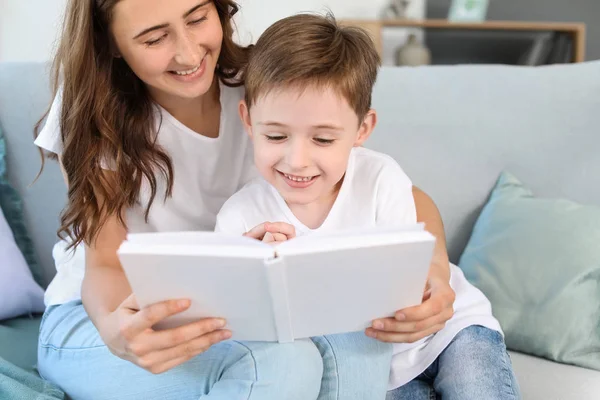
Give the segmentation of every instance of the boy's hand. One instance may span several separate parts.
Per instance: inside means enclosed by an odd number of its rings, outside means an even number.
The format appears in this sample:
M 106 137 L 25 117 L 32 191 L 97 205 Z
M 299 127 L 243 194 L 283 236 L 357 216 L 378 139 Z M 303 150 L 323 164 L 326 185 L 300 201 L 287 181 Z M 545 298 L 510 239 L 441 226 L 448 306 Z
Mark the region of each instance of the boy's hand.
M 286 241 L 295 237 L 295 229 L 293 225 L 283 222 L 274 222 L 276 223 L 265 222 L 265 223 L 258 225 L 243 235 L 268 243 L 273 243 L 273 244 Z
M 455 298 L 455 293 L 448 281 L 430 276 L 425 291 L 422 304 L 398 311 L 393 318 L 385 318 L 374 321 L 371 327 L 366 329 L 366 335 L 384 342 L 403 343 L 413 343 L 423 338 L 440 331 L 454 314 L 453 305 Z

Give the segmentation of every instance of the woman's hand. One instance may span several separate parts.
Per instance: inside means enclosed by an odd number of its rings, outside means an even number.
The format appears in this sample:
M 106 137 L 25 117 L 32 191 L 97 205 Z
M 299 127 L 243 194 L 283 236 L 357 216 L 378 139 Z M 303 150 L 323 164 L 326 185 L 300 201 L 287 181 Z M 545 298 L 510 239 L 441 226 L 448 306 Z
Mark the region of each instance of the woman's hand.
M 223 319 L 209 318 L 172 329 L 156 331 L 152 329 L 154 325 L 169 316 L 177 314 L 189 308 L 190 300 L 175 300 L 158 303 L 140 310 L 132 293 L 114 312 L 99 320 L 99 333 L 111 352 L 121 358 L 127 360 L 152 373 L 159 374 L 185 362 L 209 349 L 213 345 L 231 337 L 231 331 L 221 329 L 226 325 Z
M 243 235 L 268 243 L 275 244 L 289 240 L 295 237 L 295 229 L 293 225 L 283 222 L 276 222 L 274 223 L 266 222 L 256 226 Z
M 413 343 L 423 338 L 440 331 L 454 314 L 453 306 L 455 298 L 455 294 L 448 281 L 430 275 L 424 295 L 422 304 L 398 311 L 393 318 L 385 318 L 374 321 L 371 327 L 366 329 L 366 335 L 384 342 L 405 343 Z

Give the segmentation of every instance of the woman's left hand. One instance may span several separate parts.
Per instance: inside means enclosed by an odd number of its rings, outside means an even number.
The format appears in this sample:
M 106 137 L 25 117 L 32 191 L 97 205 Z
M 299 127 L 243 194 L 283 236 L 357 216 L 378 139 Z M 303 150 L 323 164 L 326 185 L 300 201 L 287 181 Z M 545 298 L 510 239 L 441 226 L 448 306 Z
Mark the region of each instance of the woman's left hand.
M 423 338 L 440 331 L 454 314 L 453 306 L 455 298 L 455 293 L 448 281 L 430 275 L 421 304 L 398 311 L 394 317 L 375 320 L 370 328 L 366 329 L 366 335 L 384 342 L 401 343 L 413 343 Z

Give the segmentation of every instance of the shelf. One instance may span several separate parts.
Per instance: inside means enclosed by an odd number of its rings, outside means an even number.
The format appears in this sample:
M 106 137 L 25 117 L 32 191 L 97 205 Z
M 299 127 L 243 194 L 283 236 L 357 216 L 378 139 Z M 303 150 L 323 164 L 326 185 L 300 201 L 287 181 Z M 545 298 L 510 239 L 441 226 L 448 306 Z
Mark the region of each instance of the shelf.
M 528 32 L 537 31 L 548 31 L 568 33 L 572 36 L 574 47 L 573 62 L 581 62 L 585 61 L 586 24 L 582 23 L 546 22 L 510 21 L 486 21 L 479 23 L 474 23 L 454 22 L 443 19 L 413 20 L 407 19 L 391 19 L 389 20 L 341 20 L 340 24 L 362 27 L 370 33 L 381 56 L 383 46 L 382 39 L 382 29 L 391 27 L 410 28 L 454 30 L 462 30 L 509 31 L 524 31 Z

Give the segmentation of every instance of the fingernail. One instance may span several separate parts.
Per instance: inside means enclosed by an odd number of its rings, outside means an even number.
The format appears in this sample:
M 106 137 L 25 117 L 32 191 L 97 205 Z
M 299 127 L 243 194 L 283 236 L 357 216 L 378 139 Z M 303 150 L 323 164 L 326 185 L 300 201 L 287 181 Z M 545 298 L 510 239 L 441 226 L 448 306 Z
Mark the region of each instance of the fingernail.
M 373 323 L 373 328 L 380 330 L 382 330 L 384 329 L 384 325 L 383 322 L 378 320 Z
M 226 321 L 223 319 L 217 319 L 215 323 L 216 328 L 222 328 L 226 325 Z
M 406 318 L 405 314 L 401 313 L 397 313 L 395 316 L 395 319 L 399 321 L 402 321 L 406 319 Z
M 177 303 L 180 308 L 185 308 L 189 306 L 190 302 L 189 300 L 179 300 L 178 303 Z
M 372 338 L 376 338 L 376 332 L 375 332 L 371 330 L 367 330 L 366 333 L 367 336 Z
M 225 340 L 231 338 L 232 334 L 230 331 L 223 331 L 221 334 L 222 339 Z

